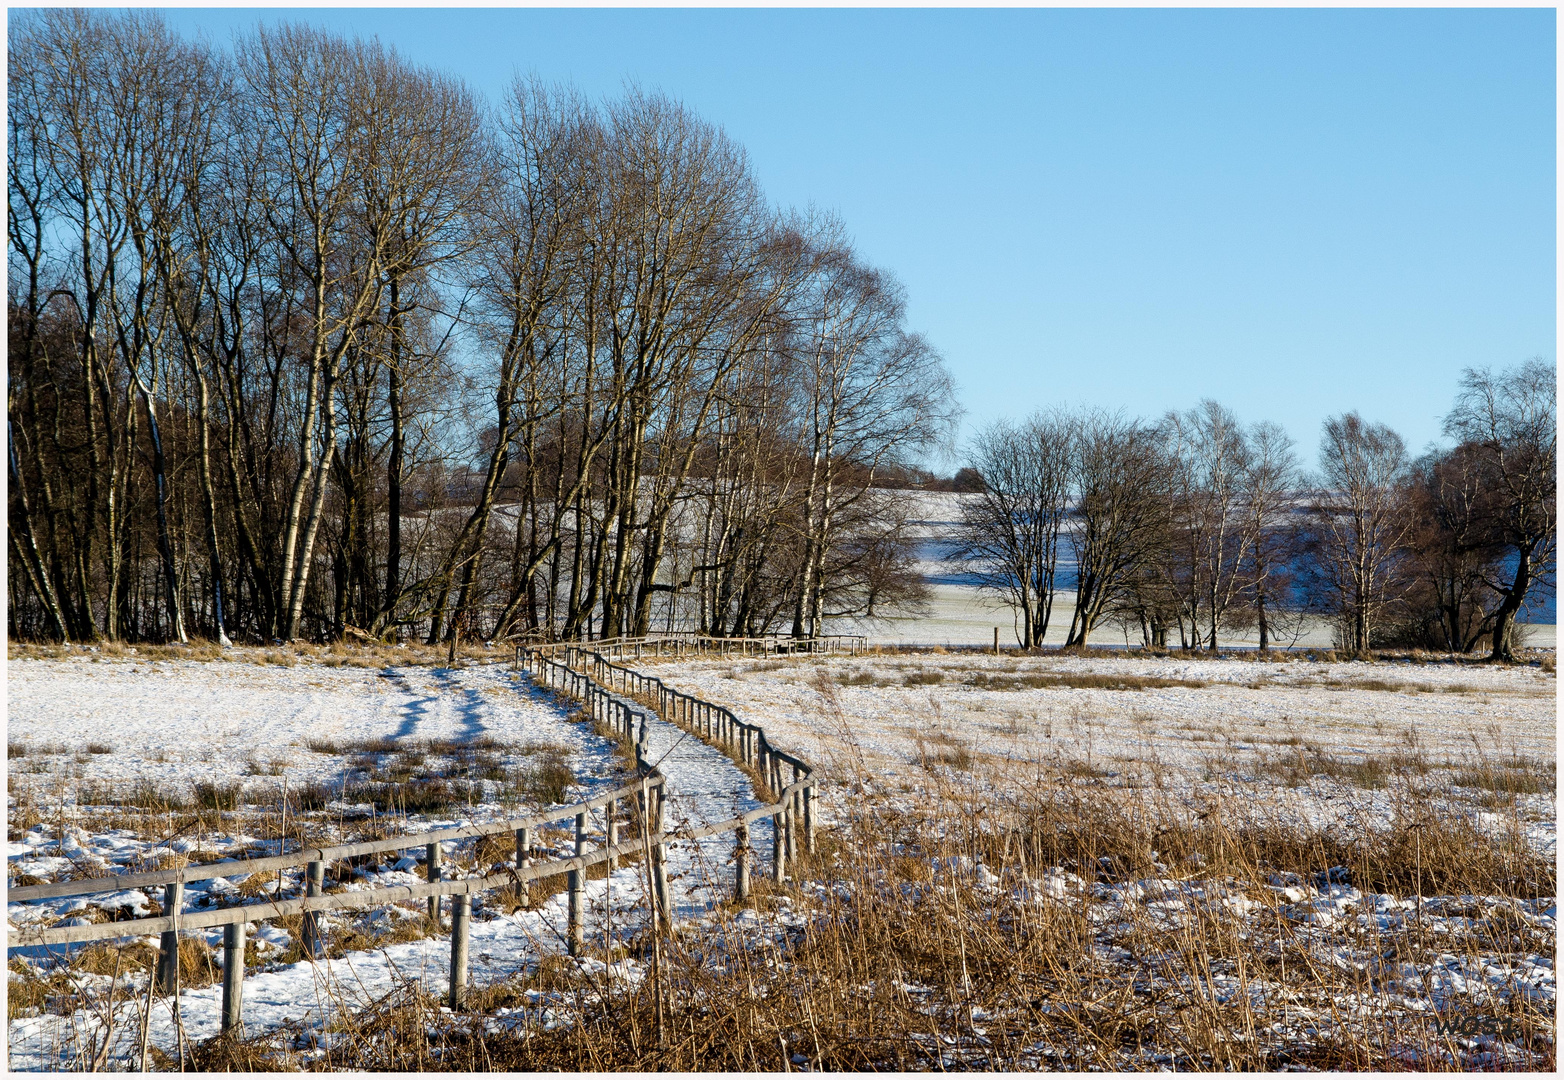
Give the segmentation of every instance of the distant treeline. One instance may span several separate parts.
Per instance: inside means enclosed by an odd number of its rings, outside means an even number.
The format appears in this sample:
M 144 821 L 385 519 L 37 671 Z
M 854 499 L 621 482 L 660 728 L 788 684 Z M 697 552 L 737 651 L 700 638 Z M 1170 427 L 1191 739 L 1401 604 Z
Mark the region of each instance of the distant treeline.
M 1039 413 L 1023 423 L 994 423 L 975 440 L 971 458 L 984 494 L 967 502 L 959 552 L 983 583 L 1015 607 L 1021 645 L 1043 641 L 1061 588 L 1061 553 L 1072 557 L 1073 609 L 1065 643 L 1083 645 L 1093 628 L 1108 621 L 1136 626 L 1145 645 L 1217 649 L 1224 631 L 1257 630 L 1261 648 L 1288 639 L 1307 615 L 1332 618 L 1342 647 L 1359 654 L 1381 647 L 1427 648 L 1465 653 L 1487 647 L 1496 659 L 1514 656 L 1516 615 L 1553 585 L 1556 555 L 1556 373 L 1553 365 L 1535 359 L 1505 371 L 1467 370 L 1443 428 L 1453 445 L 1412 460 L 1395 431 L 1349 412 L 1324 423 L 1317 473 L 1305 476 L 1289 439 L 1274 423 L 1244 424 L 1213 400 L 1149 423 L 1099 411 Z
M 289 25 L 258 29 L 224 50 L 175 36 L 155 14 L 59 10 L 15 13 L 9 29 L 8 257 L 9 633 L 19 638 L 166 640 L 480 635 L 605 636 L 675 626 L 716 634 L 815 633 L 826 618 L 891 611 L 922 594 L 903 520 L 916 462 L 952 433 L 955 394 L 939 355 L 906 327 L 902 289 L 856 256 L 837 222 L 768 205 L 739 145 L 674 101 L 641 91 L 602 104 L 523 78 L 489 104 L 451 75 L 414 66 L 383 46 Z

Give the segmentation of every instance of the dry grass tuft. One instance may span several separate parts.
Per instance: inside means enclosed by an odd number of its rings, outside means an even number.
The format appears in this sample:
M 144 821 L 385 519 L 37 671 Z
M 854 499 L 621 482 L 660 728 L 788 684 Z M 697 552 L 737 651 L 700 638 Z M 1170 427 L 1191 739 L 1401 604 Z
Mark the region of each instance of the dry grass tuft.
M 1205 680 L 1169 678 L 1112 673 L 1033 672 L 1018 674 L 991 674 L 979 671 L 971 674 L 964 680 L 966 684 L 982 689 L 1001 691 L 1033 689 L 1091 689 L 1125 691 L 1181 687 L 1188 688 L 1201 688 L 1209 685 Z

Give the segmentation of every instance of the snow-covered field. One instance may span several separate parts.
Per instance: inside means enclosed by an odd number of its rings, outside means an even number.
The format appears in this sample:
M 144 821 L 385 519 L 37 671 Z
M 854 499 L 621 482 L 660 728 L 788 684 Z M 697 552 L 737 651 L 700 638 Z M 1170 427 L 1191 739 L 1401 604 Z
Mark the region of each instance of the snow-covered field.
M 1078 783 L 1126 799 L 1323 827 L 1384 830 L 1414 814 L 1466 816 L 1495 834 L 1517 826 L 1534 853 L 1553 858 L 1557 816 L 1550 777 L 1556 753 L 1555 676 L 1538 668 L 1443 664 L 988 656 L 936 652 L 856 658 L 642 661 L 643 670 L 764 726 L 772 743 L 812 761 L 827 780 L 818 814 L 823 831 L 844 830 L 870 806 L 901 814 L 972 794 L 1010 797 L 1049 785 Z M 162 835 L 105 805 L 78 806 L 78 794 L 130 790 L 147 780 L 170 791 L 216 780 L 271 794 L 276 784 L 344 783 L 351 761 L 324 745 L 384 738 L 396 745 L 489 740 L 522 763 L 542 745 L 567 759 L 575 776 L 566 803 L 613 785 L 621 774 L 611 746 L 503 663 L 359 668 L 78 657 L 9 663 L 9 743 L 26 749 L 9 760 L 9 874 L 48 878 L 228 852 L 276 850 L 265 820 L 234 818 L 224 835 Z M 1094 964 L 1229 1007 L 1242 998 L 1272 1020 L 1279 1044 L 1329 1031 L 1521 1004 L 1552 1015 L 1555 902 L 1551 896 L 1394 896 L 1336 875 L 1278 873 L 1254 883 L 1202 878 L 1196 866 L 1156 866 L 1154 875 L 1083 879 L 1064 866 L 1036 875 L 936 858 L 935 877 L 959 871 L 997 905 L 1041 903 L 1080 909 L 1095 932 Z M 392 941 L 324 962 L 278 963 L 293 943 L 286 927 L 261 925 L 258 960 L 245 981 L 246 1031 L 290 1030 L 305 1062 L 337 1009 L 364 1007 L 412 980 L 443 991 L 450 947 L 444 936 Z M 1283 925 L 1290 947 L 1364 992 L 1298 987 L 1260 972 L 1171 974 L 1159 943 L 1218 917 L 1251 929 Z M 671 821 L 712 822 L 757 805 L 745 776 L 715 749 L 656 721 L 648 752 L 668 776 Z M 475 905 L 471 974 L 476 987 L 502 982 L 564 948 L 565 897 L 511 912 L 491 894 Z M 80 1068 L 82 1051 L 103 1033 L 110 975 L 71 975 L 92 1006 L 65 1017 L 44 1009 L 10 1020 L 7 1063 L 14 1069 Z M 720 836 L 670 852 L 677 918 L 700 933 L 730 881 L 732 837 Z M 588 884 L 588 930 L 625 941 L 644 924 L 645 870 L 632 865 Z M 213 985 L 154 1000 L 148 1034 L 164 1053 L 216 1033 L 221 988 Z M 153 894 L 125 891 L 100 897 L 7 907 L 11 926 L 150 910 Z M 1426 1044 L 1396 1052 L 1404 1065 L 1524 1065 L 1538 1052 L 1486 1036 L 1430 1059 Z M 120 976 L 109 1064 L 135 1064 L 146 978 Z M 469 805 L 399 823 L 410 832 L 518 813 L 491 782 L 479 782 Z M 297 873 L 273 882 L 215 881 L 187 891 L 187 905 L 213 903 L 238 890 L 295 895 Z M 359 868 L 348 889 L 422 880 L 416 860 L 391 858 Z M 415 914 L 393 908 L 327 917 L 328 932 L 376 934 Z M 799 915 L 756 908 L 738 919 L 761 934 L 799 923 Z M 1513 924 L 1521 936 L 1503 952 L 1479 943 L 1486 927 Z M 978 1037 L 944 1049 L 949 1065 L 986 1060 Z M 631 955 L 612 965 L 622 979 L 639 980 L 642 963 Z M 541 837 L 547 852 L 572 853 L 563 829 Z M 1537 784 L 1507 794 L 1492 787 L 1496 774 Z M 814 882 L 789 902 L 800 912 L 828 885 Z M 769 864 L 770 830 L 757 830 L 758 864 Z M 447 862 L 471 861 L 470 846 L 448 845 Z M 52 965 L 34 949 L 20 961 L 46 973 Z M 1423 934 L 1449 945 L 1438 957 L 1423 952 Z M 1032 1067 L 1053 1061 L 1041 1043 Z M 1123 1067 L 1160 1061 L 1129 1055 Z
M 927 653 L 855 660 L 701 661 L 659 665 L 656 672 L 670 684 L 763 720 L 775 741 L 827 766 L 857 760 L 888 790 L 926 778 L 921 762 L 933 750 L 967 749 L 980 773 L 1028 782 L 1039 765 L 1114 774 L 1135 783 L 1152 774 L 1194 798 L 1242 787 L 1263 788 L 1274 805 L 1291 805 L 1307 816 L 1336 815 L 1355 800 L 1384 805 L 1387 791 L 1357 789 L 1328 775 L 1358 765 L 1419 763 L 1436 772 L 1471 770 L 1512 758 L 1534 763 L 1551 775 L 1556 754 L 1556 675 L 1536 669 L 1444 664 L 1112 658 L 1030 657 Z M 1539 841 L 1551 852 L 1555 816 L 1551 797 L 1538 795 L 1524 805 Z M 1317 782 L 1291 788 L 1276 779 L 1299 755 L 1326 765 Z M 1152 681 L 1142 689 L 1113 689 L 1069 684 L 1119 677 Z
M 130 784 L 144 780 L 179 789 L 200 781 L 230 782 L 254 776 L 256 784 L 339 780 L 344 764 L 341 755 L 312 752 L 309 742 L 388 740 L 409 741 L 494 739 L 511 746 L 545 742 L 567 748 L 577 774 L 605 779 L 612 759 L 608 748 L 585 728 L 561 722 L 559 710 L 544 695 L 513 683 L 506 665 L 496 663 L 466 668 L 279 666 L 239 662 L 80 657 L 67 660 L 27 660 L 8 663 L 8 744 L 26 746 L 28 755 L 11 763 L 10 774 L 21 788 L 48 796 L 72 790 L 58 775 L 64 770 L 74 781 Z M 59 748 L 48 768 L 34 775 L 28 768 L 50 758 L 49 748 Z M 108 751 L 86 754 L 89 745 Z
M 43 880 L 153 865 L 172 856 L 275 851 L 277 845 L 233 829 L 225 834 L 155 838 L 143 831 L 99 825 L 112 806 L 76 805 L 80 791 L 130 790 L 147 781 L 166 791 L 187 792 L 203 781 L 237 782 L 274 794 L 283 777 L 296 784 L 343 781 L 348 763 L 343 756 L 308 747 L 389 738 L 395 745 L 487 739 L 524 752 L 541 744 L 564 754 L 577 778 L 562 801 L 572 803 L 623 781 L 610 744 L 566 716 L 566 706 L 499 662 L 454 668 L 335 668 L 303 663 L 289 667 L 223 662 L 83 658 L 10 662 L 8 743 L 26 751 L 9 759 L 11 831 L 7 872 Z M 337 1008 L 365 1006 L 412 978 L 439 992 L 447 981 L 449 940 L 438 937 L 405 941 L 326 960 L 277 966 L 247 976 L 244 993 L 246 1031 L 253 1033 L 285 1025 L 316 1031 Z M 649 730 L 648 754 L 666 774 L 670 826 L 721 821 L 759 805 L 745 776 L 719 752 L 659 720 Z M 564 952 L 567 920 L 563 893 L 531 910 L 504 911 L 490 894 L 477 901 L 471 937 L 471 977 L 476 987 L 510 978 L 542 956 Z M 72 1067 L 105 1028 L 99 1011 L 65 1017 L 45 1013 L 11 1021 L 7 1062 L 12 1069 Z M 670 844 L 669 867 L 678 920 L 700 919 L 728 886 L 732 837 Z M 587 884 L 589 934 L 625 939 L 644 926 L 647 890 L 644 868 L 630 866 Z M 201 1040 L 217 1033 L 222 988 L 217 984 L 179 994 L 156 1001 L 149 1028 L 152 1045 L 172 1055 L 180 1040 Z M 45 903 L 8 905 L 9 925 L 49 924 L 99 911 L 146 915 L 156 892 L 135 890 Z M 145 995 L 145 977 L 121 975 L 110 1061 L 136 1062 L 139 1034 L 135 1000 Z M 493 784 L 482 784 L 463 814 L 413 816 L 400 826 L 413 833 L 526 812 L 494 801 Z M 421 882 L 424 870 L 410 854 L 361 869 L 348 889 Z M 327 931 L 384 931 L 415 912 L 389 907 L 376 912 L 326 915 Z M 57 808 L 64 797 L 65 837 L 52 821 L 19 831 L 14 824 L 19 801 Z M 205 907 L 239 891 L 245 880 L 214 879 L 187 888 L 187 908 Z M 255 935 L 261 959 L 280 956 L 293 939 L 284 928 L 262 924 Z M 297 871 L 259 888 L 270 895 L 295 895 L 302 885 Z M 557 858 L 574 854 L 569 836 L 561 829 L 541 838 Z M 42 970 L 50 967 L 49 949 L 25 949 L 10 954 Z M 79 986 L 106 998 L 112 978 L 88 974 L 76 979 Z M 770 833 L 757 829 L 755 846 L 768 853 Z M 462 858 L 462 845 L 446 844 L 447 862 Z M 627 959 L 619 973 L 636 979 L 639 965 Z M 209 946 L 221 945 L 221 929 L 205 932 Z M 593 839 L 603 841 L 602 822 L 594 821 Z

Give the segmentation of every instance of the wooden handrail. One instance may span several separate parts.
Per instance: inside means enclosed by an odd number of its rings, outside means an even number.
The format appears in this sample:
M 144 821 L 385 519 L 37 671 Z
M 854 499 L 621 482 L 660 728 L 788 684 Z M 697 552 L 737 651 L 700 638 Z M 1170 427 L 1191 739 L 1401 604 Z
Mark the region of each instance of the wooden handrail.
M 639 782 L 606 792 L 577 804 L 519 818 L 351 844 L 301 848 L 296 853 L 245 860 L 225 860 L 170 869 L 7 888 L 7 902 L 25 902 L 171 884 L 184 884 L 216 878 L 274 871 L 302 866 L 314 861 L 329 862 L 356 856 L 403 850 L 446 841 L 476 838 L 532 828 L 570 818 L 635 794 L 642 789 Z M 645 778 L 652 787 L 660 787 L 665 779 L 659 774 Z
M 813 773 L 813 768 L 806 762 L 771 745 L 763 729 L 758 725 L 744 721 L 727 708 L 703 700 L 668 686 L 657 676 L 645 675 L 622 665 L 614 664 L 594 649 L 580 644 L 569 647 L 574 651 L 591 657 L 605 669 L 626 674 L 638 681 L 656 687 L 659 692 L 673 699 L 697 703 L 713 710 L 740 729 L 757 733 L 764 742 L 766 751 L 809 775 Z M 517 652 L 532 651 L 524 647 L 520 647 Z M 569 667 L 568 654 L 565 666 Z
M 394 886 L 277 901 L 266 901 L 212 910 L 80 926 L 16 929 L 8 932 L 8 948 L 79 943 L 88 941 L 159 934 L 177 929 L 197 929 L 268 920 L 306 912 L 373 907 L 396 901 L 453 895 L 471 895 L 509 884 L 521 884 L 642 852 L 647 844 L 661 844 L 673 840 L 693 840 L 726 832 L 785 811 L 784 803 L 802 783 L 790 786 L 775 804 L 761 807 L 727 821 L 690 829 L 658 832 L 646 838 L 636 838 L 573 857 L 547 861 L 474 878 Z

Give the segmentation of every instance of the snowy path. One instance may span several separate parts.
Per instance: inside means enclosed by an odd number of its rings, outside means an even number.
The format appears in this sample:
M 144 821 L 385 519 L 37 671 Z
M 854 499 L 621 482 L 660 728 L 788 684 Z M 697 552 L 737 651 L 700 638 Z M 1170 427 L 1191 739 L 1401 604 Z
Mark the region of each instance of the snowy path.
M 668 722 L 656 718 L 648 731 L 646 757 L 667 776 L 664 830 L 671 833 L 685 826 L 696 827 L 727 820 L 764 805 L 755 798 L 750 781 L 723 752 Z M 677 920 L 705 910 L 726 891 L 731 889 L 734 836 L 729 832 L 694 841 L 678 841 L 669 843 L 669 875 L 675 898 Z M 770 821 L 753 826 L 750 843 L 756 850 L 755 865 L 766 865 L 774 830 Z M 627 700 L 631 707 L 644 712 L 647 707 Z
M 318 1029 L 338 1008 L 360 1009 L 414 978 L 436 994 L 447 987 L 449 937 L 441 936 L 247 976 L 244 986 L 244 1026 L 250 1035 L 291 1023 Z M 666 828 L 725 820 L 759 805 L 747 778 L 725 755 L 659 718 L 651 720 L 646 753 L 667 775 Z M 539 956 L 565 952 L 566 896 L 560 893 L 535 910 L 495 911 L 478 898 L 470 939 L 472 986 L 480 987 L 512 977 Z M 450 737 L 453 725 L 468 739 L 491 730 L 482 710 L 494 708 L 492 686 L 504 687 L 499 669 L 447 678 L 414 669 L 398 674 L 411 684 L 393 713 L 396 738 Z M 669 844 L 669 877 L 677 921 L 705 912 L 731 888 L 732 833 Z M 45 1016 L 16 1020 L 9 1025 L 8 1066 L 14 1070 L 70 1068 L 100 1035 L 102 1017 L 79 1011 L 73 1017 Z M 588 941 L 600 944 L 605 932 L 620 940 L 644 925 L 648 891 L 644 868 L 638 864 L 586 884 Z M 188 1043 L 218 1034 L 222 988 L 216 984 L 179 995 L 177 1025 L 172 998 L 155 999 L 150 1027 L 150 1041 L 166 1053 L 177 1054 L 180 1024 Z M 553 707 L 550 731 L 540 721 L 538 705 L 548 700 L 533 685 L 516 685 L 515 696 L 527 705 L 529 735 L 573 741 L 597 741 Z M 139 1061 L 139 1027 L 137 1007 L 128 1003 L 117 1009 L 110 1054 L 122 1067 Z M 762 825 L 752 835 L 758 862 L 770 851 L 769 827 Z M 354 916 L 327 915 L 328 934 Z M 590 825 L 595 843 L 603 840 L 602 821 L 594 815 Z M 220 946 L 221 930 L 207 933 L 208 943 Z M 620 965 L 623 975 L 635 977 L 634 963 Z M 107 988 L 108 977 L 97 977 L 100 991 Z

